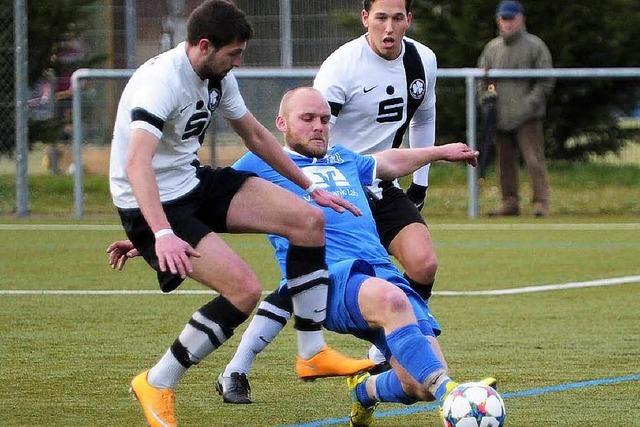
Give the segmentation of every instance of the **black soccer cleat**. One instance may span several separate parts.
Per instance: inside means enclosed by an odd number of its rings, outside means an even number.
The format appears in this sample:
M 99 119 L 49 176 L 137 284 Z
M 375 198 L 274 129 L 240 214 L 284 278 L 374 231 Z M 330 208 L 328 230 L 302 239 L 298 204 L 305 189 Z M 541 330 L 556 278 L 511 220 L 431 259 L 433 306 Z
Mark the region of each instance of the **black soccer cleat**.
M 392 369 L 391 364 L 387 361 L 386 360 L 382 362 L 375 365 L 372 369 L 368 371 L 371 375 L 377 375 Z
M 252 403 L 251 396 L 251 388 L 247 377 L 245 373 L 232 372 L 230 377 L 223 377 L 222 373 L 219 376 L 216 383 L 216 389 L 219 395 L 223 395 L 223 402 L 233 404 L 248 404 Z

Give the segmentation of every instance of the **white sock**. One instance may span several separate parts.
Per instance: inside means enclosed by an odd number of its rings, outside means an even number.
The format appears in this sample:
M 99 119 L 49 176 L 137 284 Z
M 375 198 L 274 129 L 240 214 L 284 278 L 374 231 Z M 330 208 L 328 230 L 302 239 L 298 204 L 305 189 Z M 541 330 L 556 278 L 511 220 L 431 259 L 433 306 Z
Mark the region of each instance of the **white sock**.
M 369 350 L 368 353 L 368 358 L 376 364 L 380 364 L 386 361 L 386 359 L 383 353 L 374 345 L 372 345 Z
M 256 357 L 278 334 L 283 329 L 284 324 L 263 315 L 256 314 L 243 334 L 239 345 L 233 357 L 226 367 L 223 373 L 223 377 L 230 377 L 232 372 L 236 372 L 248 374 L 251 369 Z M 290 313 L 275 306 L 266 301 L 262 301 L 259 306 L 259 312 L 263 310 L 268 312 L 278 317 L 283 318 L 285 322 L 291 317 Z
M 326 319 L 326 306 L 328 287 L 326 284 L 319 284 L 309 289 L 301 292 L 292 297 L 293 311 L 295 315 L 312 321 L 320 324 Z M 296 329 L 297 340 L 298 344 L 298 355 L 304 359 L 309 359 L 320 351 L 326 344 L 324 338 L 322 329 L 311 331 L 305 331 Z M 323 273 L 315 272 L 321 274 L 327 274 L 325 269 Z
M 174 389 L 187 370 L 174 356 L 170 349 L 168 349 L 161 359 L 149 370 L 147 380 L 152 387 L 161 388 L 167 388 Z
M 297 337 L 298 351 L 299 356 L 304 359 L 308 359 L 312 357 L 322 350 L 326 344 L 324 338 L 322 330 L 318 331 L 304 331 L 296 330 Z

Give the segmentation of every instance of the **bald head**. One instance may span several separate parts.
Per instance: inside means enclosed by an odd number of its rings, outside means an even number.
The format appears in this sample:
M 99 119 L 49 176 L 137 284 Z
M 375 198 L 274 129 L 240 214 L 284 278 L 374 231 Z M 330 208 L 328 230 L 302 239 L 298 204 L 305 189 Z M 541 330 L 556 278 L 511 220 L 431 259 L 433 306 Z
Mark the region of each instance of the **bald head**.
M 311 87 L 300 87 L 287 91 L 282 97 L 278 115 L 287 118 L 293 106 L 300 105 L 302 100 L 315 101 L 325 104 L 329 108 L 328 104 L 321 93 L 317 90 Z
M 329 105 L 320 92 L 310 87 L 301 87 L 286 92 L 281 101 L 278 116 L 276 120 L 276 126 L 283 133 L 286 146 L 303 155 L 310 157 L 323 157 L 326 153 L 328 142 L 329 123 L 331 112 Z

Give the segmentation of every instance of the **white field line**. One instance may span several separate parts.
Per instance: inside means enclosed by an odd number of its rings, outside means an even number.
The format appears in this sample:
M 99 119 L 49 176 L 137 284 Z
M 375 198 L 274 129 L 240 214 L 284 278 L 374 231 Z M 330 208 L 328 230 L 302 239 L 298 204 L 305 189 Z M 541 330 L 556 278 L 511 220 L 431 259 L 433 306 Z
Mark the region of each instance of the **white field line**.
M 436 230 L 476 230 L 481 231 L 504 230 L 589 230 L 597 231 L 602 230 L 606 231 L 611 230 L 640 230 L 640 222 L 636 223 L 576 223 L 556 224 L 534 223 L 500 224 L 490 223 L 456 224 L 431 224 L 430 228 Z M 115 224 L 105 225 L 95 224 L 17 224 L 0 224 L 0 230 L 11 231 L 122 231 L 122 226 Z
M 640 275 L 579 282 L 571 282 L 567 283 L 504 289 L 477 291 L 434 291 L 434 295 L 443 296 L 485 296 L 508 295 L 538 292 L 542 292 L 571 289 L 592 287 L 611 286 L 631 283 L 636 284 L 640 283 Z M 84 295 L 99 296 L 150 295 L 154 296 L 161 295 L 215 295 L 216 292 L 208 290 L 179 290 L 175 291 L 170 294 L 163 294 L 162 292 L 154 290 L 0 290 L 0 296 L 56 295 L 71 296 L 80 296 Z M 268 295 L 272 291 L 263 291 L 262 295 Z
M 640 275 L 628 276 L 595 280 L 582 282 L 570 282 L 566 283 L 523 287 L 516 288 L 478 291 L 433 291 L 434 295 L 447 296 L 484 296 L 507 295 L 540 292 L 581 288 L 594 287 L 610 286 L 633 283 L 640 283 Z
M 0 230 L 9 231 L 119 231 L 123 230 L 122 225 L 86 224 L 11 224 L 0 224 Z

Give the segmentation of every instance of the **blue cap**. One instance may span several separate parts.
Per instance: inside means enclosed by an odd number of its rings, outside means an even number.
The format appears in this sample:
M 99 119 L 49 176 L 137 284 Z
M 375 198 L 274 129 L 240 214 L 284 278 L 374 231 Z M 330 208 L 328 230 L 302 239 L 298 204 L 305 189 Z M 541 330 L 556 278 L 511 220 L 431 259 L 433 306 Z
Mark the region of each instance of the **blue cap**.
M 513 19 L 516 15 L 524 12 L 524 9 L 522 5 L 519 1 L 511 0 L 505 0 L 500 2 L 496 10 L 496 16 L 506 19 Z

